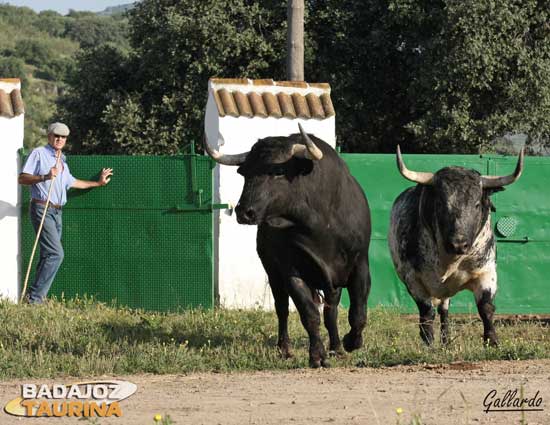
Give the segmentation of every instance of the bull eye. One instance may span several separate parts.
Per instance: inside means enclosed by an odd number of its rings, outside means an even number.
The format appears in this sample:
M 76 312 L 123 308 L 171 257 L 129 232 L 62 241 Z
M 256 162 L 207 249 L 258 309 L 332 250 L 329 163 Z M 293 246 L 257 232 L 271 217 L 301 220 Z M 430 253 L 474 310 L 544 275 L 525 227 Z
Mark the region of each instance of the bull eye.
M 286 173 L 286 168 L 282 166 L 272 165 L 267 169 L 267 173 L 268 175 L 276 178 L 281 177 L 283 177 Z
M 477 202 L 475 206 L 475 208 L 479 210 L 481 207 L 481 202 Z

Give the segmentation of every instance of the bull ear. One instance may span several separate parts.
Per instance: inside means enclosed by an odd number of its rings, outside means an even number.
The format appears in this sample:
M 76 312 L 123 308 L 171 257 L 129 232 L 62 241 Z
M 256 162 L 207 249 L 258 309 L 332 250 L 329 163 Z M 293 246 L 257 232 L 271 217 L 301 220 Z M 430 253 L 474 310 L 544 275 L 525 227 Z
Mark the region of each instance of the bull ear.
M 495 193 L 507 190 L 504 188 L 506 187 L 495 187 L 497 188 L 493 188 L 485 189 L 489 196 L 490 196 Z
M 242 153 L 233 155 L 223 154 L 218 151 L 210 146 L 205 133 L 203 139 L 203 144 L 205 149 L 209 156 L 217 162 L 223 165 L 236 166 L 242 165 L 244 163 L 249 152 Z

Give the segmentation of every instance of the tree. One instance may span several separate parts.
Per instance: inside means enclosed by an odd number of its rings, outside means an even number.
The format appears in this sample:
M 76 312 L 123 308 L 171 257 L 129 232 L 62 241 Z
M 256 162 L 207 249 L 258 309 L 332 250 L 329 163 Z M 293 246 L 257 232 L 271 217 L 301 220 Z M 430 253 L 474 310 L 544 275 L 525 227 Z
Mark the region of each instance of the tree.
M 67 81 L 69 88 L 65 94 L 58 99 L 58 118 L 68 123 L 71 128 L 71 141 L 70 149 L 75 152 L 105 153 L 103 154 L 130 153 L 119 149 L 114 141 L 112 126 L 104 118 L 108 107 L 114 99 L 120 98 L 127 90 L 131 89 L 131 73 L 132 65 L 128 56 L 125 52 L 116 46 L 109 44 L 83 50 L 77 57 L 75 67 Z
M 407 126 L 414 136 L 415 142 L 422 151 L 477 152 L 486 148 L 493 141 L 508 134 L 525 133 L 531 140 L 550 139 L 550 2 L 546 0 L 483 2 L 468 0 L 459 2 L 448 2 L 442 14 L 443 20 L 438 36 L 432 38 L 431 43 L 422 53 L 423 59 L 411 88 L 416 95 L 415 117 Z
M 86 49 L 79 59 L 76 73 L 72 79 L 72 90 L 62 102 L 62 112 L 70 117 L 71 126 L 77 129 L 81 144 L 75 148 L 91 153 L 160 154 L 172 154 L 202 140 L 203 115 L 207 97 L 207 81 L 212 77 L 284 78 L 285 7 L 275 0 L 254 1 L 250 0 L 207 0 L 199 2 L 191 0 L 143 0 L 129 14 L 131 52 L 126 58 L 117 53 L 109 54 L 106 48 Z
M 0 75 L 4 78 L 20 78 L 22 85 L 25 89 L 28 83 L 28 79 L 26 74 L 24 65 L 24 61 L 16 57 L 2 55 L 0 58 Z
M 117 45 L 122 48 L 127 47 L 127 21 L 123 19 L 115 19 L 111 17 L 100 17 L 95 15 L 83 14 L 80 12 L 74 12 L 68 20 L 67 18 L 65 36 L 75 41 L 79 42 L 82 48 L 95 47 L 107 43 L 112 43 Z
M 66 24 L 67 18 L 66 18 L 54 11 L 50 10 L 46 10 L 39 13 L 38 18 L 36 22 L 36 28 L 48 34 L 53 37 L 63 37 L 65 33 L 66 29 Z
M 310 0 L 308 8 L 315 19 L 305 23 L 308 37 L 315 41 L 316 62 L 306 62 L 306 71 L 311 78 L 330 82 L 337 114 L 338 135 L 347 151 L 394 152 L 397 143 L 410 152 L 472 153 L 481 151 L 491 140 L 509 133 L 526 133 L 532 138 L 549 140 L 550 115 L 549 110 L 550 93 L 549 68 L 550 30 L 549 25 L 550 2 L 546 0 L 480 2 L 472 0 L 458 1 L 393 0 L 388 3 L 377 0 L 319 1 Z
M 394 152 L 398 142 L 406 152 L 474 153 L 486 150 L 492 140 L 521 133 L 534 143 L 543 144 L 550 139 L 550 0 L 502 0 L 496 1 L 452 0 L 306 0 L 305 5 L 305 71 L 309 81 L 330 82 L 337 115 L 337 138 L 346 151 L 371 152 Z M 60 112 L 71 118 L 71 125 L 82 139 L 79 148 L 92 153 L 173 153 L 201 140 L 208 79 L 212 77 L 284 78 L 286 16 L 285 3 L 273 0 L 142 0 L 129 14 L 130 49 L 126 52 L 112 46 L 87 46 L 82 54 L 68 94 L 61 104 Z M 71 19 L 92 18 L 74 13 Z

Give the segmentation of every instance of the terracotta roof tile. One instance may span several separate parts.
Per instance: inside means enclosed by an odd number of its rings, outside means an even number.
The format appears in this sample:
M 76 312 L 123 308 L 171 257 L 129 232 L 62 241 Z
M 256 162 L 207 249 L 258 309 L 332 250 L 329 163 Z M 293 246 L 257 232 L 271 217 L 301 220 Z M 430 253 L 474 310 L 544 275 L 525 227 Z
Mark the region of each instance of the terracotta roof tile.
M 296 116 L 296 112 L 293 105 L 292 99 L 289 94 L 281 92 L 277 94 L 278 101 L 281 108 L 282 113 L 285 118 L 295 118 Z
M 241 92 L 234 92 L 233 95 L 235 101 L 237 105 L 240 116 L 244 116 L 249 118 L 253 116 L 252 106 L 251 105 L 248 99 L 247 95 Z
M 237 117 L 285 118 L 324 119 L 334 116 L 335 112 L 330 96 L 330 85 L 326 83 L 309 83 L 302 81 L 281 81 L 277 82 L 270 79 L 253 80 L 243 79 L 233 79 L 211 78 L 210 87 L 220 117 L 230 116 Z
M 12 118 L 16 116 L 20 115 L 24 113 L 24 104 L 22 98 L 20 89 L 15 89 L 8 93 L 0 88 L 0 116 L 8 118 Z
M 252 107 L 253 112 L 254 116 L 258 116 L 263 118 L 267 118 L 268 114 L 267 115 L 267 110 L 264 103 L 262 98 L 261 95 L 255 92 L 252 92 L 248 93 L 248 98 Z

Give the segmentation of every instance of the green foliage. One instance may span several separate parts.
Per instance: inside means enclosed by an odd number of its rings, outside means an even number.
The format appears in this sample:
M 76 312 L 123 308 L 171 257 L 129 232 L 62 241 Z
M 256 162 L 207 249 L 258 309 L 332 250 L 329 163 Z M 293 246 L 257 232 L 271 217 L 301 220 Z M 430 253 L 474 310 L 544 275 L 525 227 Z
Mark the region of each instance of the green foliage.
M 310 18 L 306 23 L 307 36 L 314 43 L 315 59 L 306 63 L 306 77 L 312 81 L 328 81 L 331 85 L 333 102 L 335 106 L 339 142 L 345 151 L 382 152 L 393 151 L 396 142 L 403 142 L 407 137 L 404 126 L 409 118 L 410 106 L 408 88 L 413 77 L 411 66 L 416 58 L 412 53 L 401 48 L 403 41 L 416 26 L 394 14 L 385 2 L 375 0 L 342 2 L 335 0 L 324 2 L 311 2 L 309 13 Z
M 50 45 L 43 41 L 38 39 L 23 39 L 15 46 L 15 52 L 19 58 L 23 60 L 27 63 L 33 65 L 49 64 L 53 58 L 53 52 Z
M 18 76 L 22 80 L 22 84 L 25 85 L 27 84 L 27 77 L 25 73 L 25 65 L 24 61 L 17 57 L 12 56 L 8 52 L 7 56 L 4 52 L 4 54 L 0 56 L 0 76 Z
M 497 149 L 492 143 L 522 136 L 541 153 L 550 142 L 550 0 L 490 0 L 476 1 L 374 0 L 320 1 L 310 0 L 306 2 L 305 67 L 306 80 L 330 82 L 337 115 L 337 139 L 346 151 L 393 152 L 398 142 L 406 152 L 475 153 Z M 77 152 L 135 154 L 172 154 L 201 139 L 208 78 L 214 77 L 285 78 L 286 38 L 286 2 L 241 0 L 142 0 L 125 15 L 107 18 L 88 12 L 71 12 L 65 18 L 51 11 L 36 14 L 31 9 L 0 5 L 0 45 L 4 46 L 0 66 L 13 67 L 38 82 L 51 81 L 67 94 L 60 99 L 58 110 L 50 104 L 48 116 L 66 120 L 72 129 Z M 10 61 L 7 57 L 23 59 L 25 66 Z
M 26 108 L 24 145 L 29 148 L 45 143 L 45 129 L 53 118 L 66 119 L 61 115 L 57 115 L 56 98 L 66 89 L 66 82 L 75 65 L 74 54 L 80 50 L 79 43 L 92 43 L 99 44 L 105 41 L 114 41 L 123 49 L 128 47 L 126 35 L 127 21 L 122 17 L 112 18 L 96 16 L 90 13 L 77 13 L 67 16 L 62 16 L 53 11 L 44 11 L 38 14 L 28 8 L 15 7 L 5 4 L 0 4 L 0 47 L 0 78 L 19 78 L 22 82 L 22 90 Z
M 66 29 L 66 19 L 55 11 L 47 10 L 48 11 L 43 11 L 38 14 L 38 19 L 35 25 L 38 30 L 44 32 L 48 34 L 52 37 L 63 37 L 65 33 Z
M 77 15 L 69 14 L 77 19 L 69 19 L 66 25 L 66 29 L 65 36 L 79 43 L 82 48 L 93 47 L 107 43 L 114 43 L 123 48 L 127 47 L 126 20 L 116 20 L 109 17 L 99 17 L 95 15 L 83 14 L 81 13 Z
M 207 81 L 212 76 L 262 78 L 284 78 L 286 7 L 275 2 L 252 2 L 243 0 L 209 1 L 154 1 L 146 0 L 139 3 L 129 14 L 131 53 L 125 61 L 119 54 L 120 61 L 106 61 L 103 53 L 97 49 L 88 49 L 79 59 L 74 81 L 78 83 L 62 102 L 62 110 L 71 115 L 73 126 L 78 127 L 82 138 L 81 151 L 93 153 L 172 154 L 186 148 L 191 141 L 201 141 L 204 108 L 206 103 Z M 100 76 L 108 73 L 112 78 L 97 82 L 98 72 Z M 98 59 L 102 70 L 91 64 Z M 97 87 L 84 83 L 93 79 Z M 98 94 L 97 86 L 105 91 Z M 89 99 L 94 99 L 91 109 Z
M 114 45 L 106 44 L 95 48 L 85 49 L 76 56 L 76 63 L 75 70 L 67 80 L 70 87 L 69 91 L 58 100 L 61 115 L 72 129 L 71 140 L 71 148 L 75 151 L 93 151 L 107 154 L 124 153 L 113 144 L 113 138 L 110 125 L 103 123 L 102 116 L 112 100 L 122 95 L 130 79 L 131 69 L 128 64 L 129 59 L 126 53 Z M 87 99 L 87 103 L 83 103 L 82 99 Z M 112 120 L 118 119 L 115 115 Z
M 424 59 L 418 69 L 417 78 L 411 87 L 418 96 L 415 108 L 421 113 L 407 125 L 415 137 L 415 141 L 423 151 L 475 152 L 484 147 L 491 141 L 508 133 L 526 133 L 531 140 L 550 139 L 550 45 L 550 2 L 545 0 L 482 2 L 468 0 L 460 2 L 448 2 L 441 12 L 440 31 L 423 53 Z
M 312 2 L 314 21 L 308 23 L 308 34 L 317 44 L 317 60 L 306 73 L 310 79 L 329 81 L 332 85 L 340 138 L 347 150 L 374 151 L 394 151 L 396 143 L 405 144 L 405 150 L 421 152 L 470 153 L 478 152 L 494 139 L 510 133 L 524 133 L 534 140 L 550 140 L 550 27 L 548 27 L 550 4 L 547 0 L 515 1 L 437 1 L 395 0 L 388 2 L 370 1 Z
M 277 334 L 277 319 L 275 313 L 258 310 L 188 310 L 169 314 L 126 309 L 98 303 L 91 299 L 79 299 L 68 301 L 51 301 L 44 306 L 15 305 L 5 301 L 0 302 L 0 353 L 0 379 L 42 378 L 60 376 L 80 376 L 123 375 L 141 373 L 190 373 L 204 371 L 230 371 L 306 368 L 308 363 L 308 338 L 296 312 L 290 314 L 289 331 L 295 358 L 282 360 L 276 348 Z M 547 326 L 537 322 L 495 322 L 501 344 L 499 348 L 485 348 L 482 342 L 482 323 L 474 316 L 454 316 L 451 321 L 451 343 L 448 347 L 437 344 L 430 348 L 425 347 L 419 338 L 417 321 L 401 315 L 395 310 L 377 308 L 369 310 L 369 324 L 365 332 L 365 347 L 351 354 L 331 359 L 331 365 L 339 367 L 378 367 L 402 364 L 445 363 L 464 361 L 541 359 L 550 357 L 550 342 Z M 346 311 L 341 310 L 338 318 L 341 331 L 349 329 Z M 322 327 L 323 339 L 327 340 L 326 331 Z

